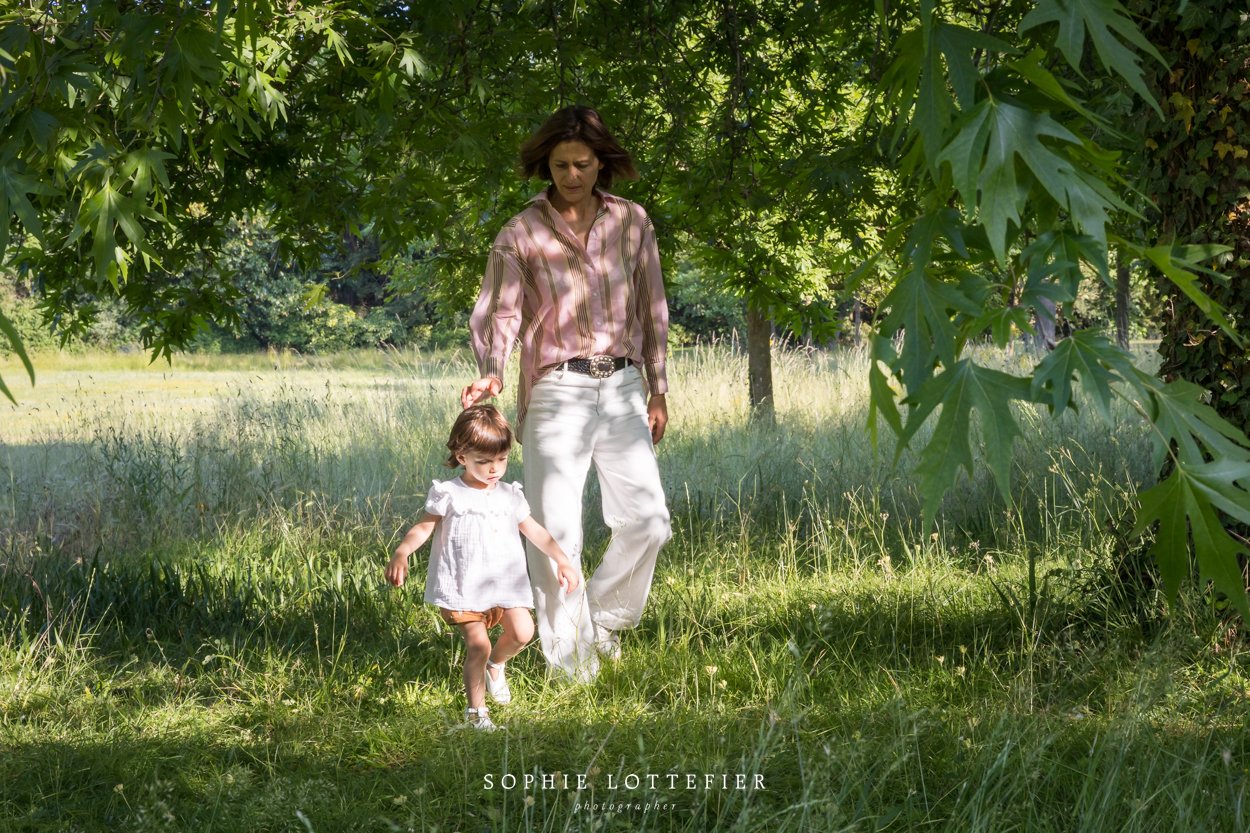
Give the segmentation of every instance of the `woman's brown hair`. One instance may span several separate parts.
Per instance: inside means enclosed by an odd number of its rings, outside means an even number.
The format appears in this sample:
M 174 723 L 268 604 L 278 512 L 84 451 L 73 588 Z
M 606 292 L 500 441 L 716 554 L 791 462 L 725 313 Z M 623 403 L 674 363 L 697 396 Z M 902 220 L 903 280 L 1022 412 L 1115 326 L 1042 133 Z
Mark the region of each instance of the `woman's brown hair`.
M 553 182 L 548 160 L 554 147 L 564 141 L 579 141 L 591 148 L 603 166 L 598 175 L 598 185 L 605 189 L 610 188 L 615 178 L 638 179 L 638 174 L 629 153 L 620 145 L 607 129 L 597 111 L 587 106 L 575 105 L 556 110 L 520 148 L 521 174 L 527 179 L 536 176 Z
M 445 465 L 454 468 L 460 466 L 459 456 L 474 452 L 494 457 L 509 452 L 513 443 L 513 436 L 506 418 L 492 404 L 476 405 L 464 410 L 454 422 L 447 445 L 450 453 Z

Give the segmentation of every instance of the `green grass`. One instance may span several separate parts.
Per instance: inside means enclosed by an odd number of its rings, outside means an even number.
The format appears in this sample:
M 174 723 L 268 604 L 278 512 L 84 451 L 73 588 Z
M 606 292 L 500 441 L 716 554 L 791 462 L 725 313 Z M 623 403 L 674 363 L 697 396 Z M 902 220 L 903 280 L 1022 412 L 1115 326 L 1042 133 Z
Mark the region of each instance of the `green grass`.
M 868 443 L 862 355 L 777 354 L 778 429 L 747 425 L 743 357 L 702 347 L 673 359 L 670 432 L 659 452 L 675 523 L 641 627 L 625 636 L 623 661 L 580 688 L 547 678 L 536 646 L 509 664 L 515 703 L 496 710 L 507 731 L 485 736 L 459 729 L 461 646 L 421 598 L 421 581 L 399 592 L 381 586 L 381 570 L 431 478 L 444 476 L 439 453 L 471 366 L 464 355 L 365 354 L 326 360 L 265 356 L 136 365 L 132 357 L 80 356 L 41 361 L 39 384 L 0 412 L 0 830 L 260 830 L 1223 831 L 1248 829 L 1250 694 L 1244 636 L 1189 593 L 1168 609 L 1153 591 L 1125 585 L 1118 570 L 1140 545 L 1126 536 L 1135 492 L 1152 477 L 1140 418 L 1125 411 L 1108 427 L 1083 414 L 1056 421 L 1030 411 L 1014 471 L 1017 499 L 1009 509 L 983 475 L 963 482 L 945 502 L 937 530 L 920 530 L 915 485 Z M 703 776 L 763 775 L 764 791 L 702 787 Z M 591 566 L 606 540 L 591 486 L 587 552 Z M 525 775 L 569 780 L 569 790 L 524 785 Z M 578 806 L 627 803 L 619 813 Z M 1028 357 L 994 356 L 1006 368 Z

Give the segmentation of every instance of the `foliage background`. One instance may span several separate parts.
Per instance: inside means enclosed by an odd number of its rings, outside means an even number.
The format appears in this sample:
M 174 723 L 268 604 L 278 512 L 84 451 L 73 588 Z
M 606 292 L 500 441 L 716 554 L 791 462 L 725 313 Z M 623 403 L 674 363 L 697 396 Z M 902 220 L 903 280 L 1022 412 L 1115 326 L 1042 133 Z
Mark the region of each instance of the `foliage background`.
M 33 0 L 0 15 L 0 64 L 7 107 L 0 112 L 0 245 L 61 333 L 83 336 L 110 298 L 121 305 L 144 347 L 165 354 L 208 333 L 207 347 L 235 339 L 320 350 L 422 337 L 433 343 L 456 336 L 454 315 L 422 329 L 426 302 L 461 311 L 474 292 L 489 233 L 521 204 L 529 187 L 512 175 L 513 150 L 540 114 L 575 99 L 599 102 L 627 145 L 643 149 L 643 179 L 623 192 L 652 207 L 670 268 L 683 253 L 707 283 L 743 300 L 752 415 L 772 420 L 771 343 L 775 325 L 822 340 L 834 333 L 839 301 L 857 292 L 875 306 L 870 431 L 889 427 L 899 452 L 918 442 L 925 524 L 959 476 L 987 464 L 1005 500 L 1011 493 L 1010 451 L 1023 434 L 1017 408 L 1041 404 L 1061 414 L 1084 389 L 1104 415 L 1117 397 L 1152 416 L 1157 462 L 1168 478 L 1144 494 L 1136 531 L 1153 536 L 1165 584 L 1173 594 L 1193 566 L 1250 617 L 1239 560 L 1247 551 L 1226 522 L 1250 520 L 1250 438 L 1209 407 L 1203 378 L 1162 380 L 1142 371 L 1095 327 L 1077 327 L 1058 349 L 1015 373 L 988 368 L 967 351 L 988 336 L 1003 347 L 1023 331 L 1057 324 L 1056 304 L 1079 310 L 1083 287 L 1110 280 L 1113 259 L 1150 263 L 1164 294 L 1184 295 L 1238 349 L 1235 313 L 1214 299 L 1212 260 L 1226 252 L 1224 241 L 1184 239 L 1147 220 L 1126 159 L 1125 113 L 1165 114 L 1148 78 L 1165 59 L 1117 0 L 980 3 L 776 3 L 769 0 L 648 3 L 392 3 L 280 5 L 264 1 L 156 7 L 107 3 L 47 4 Z M 1245 357 L 1223 350 L 1234 377 L 1244 373 Z M 383 309 L 388 296 L 413 304 L 398 316 Z M 1224 21 L 1232 4 L 1194 5 Z M 1141 14 L 1164 20 L 1171 7 L 1158 2 Z M 21 340 L 6 316 L 0 326 L 15 348 Z

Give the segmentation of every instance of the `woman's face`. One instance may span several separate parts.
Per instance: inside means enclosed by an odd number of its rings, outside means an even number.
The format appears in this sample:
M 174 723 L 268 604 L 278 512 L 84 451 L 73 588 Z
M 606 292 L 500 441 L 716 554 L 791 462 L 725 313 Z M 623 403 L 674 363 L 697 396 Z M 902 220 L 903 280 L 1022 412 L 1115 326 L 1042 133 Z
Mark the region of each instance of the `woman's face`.
M 559 195 L 565 203 L 579 203 L 589 198 L 597 181 L 598 174 L 603 166 L 592 149 L 583 142 L 573 140 L 559 143 L 552 150 L 548 158 L 548 162 L 553 182 Z

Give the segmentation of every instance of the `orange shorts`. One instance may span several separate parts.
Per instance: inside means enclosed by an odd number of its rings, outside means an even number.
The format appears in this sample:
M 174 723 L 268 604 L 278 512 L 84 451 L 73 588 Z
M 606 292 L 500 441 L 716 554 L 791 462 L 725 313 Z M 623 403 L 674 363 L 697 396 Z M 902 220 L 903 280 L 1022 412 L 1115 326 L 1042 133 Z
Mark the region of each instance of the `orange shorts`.
M 456 625 L 478 622 L 483 622 L 488 629 L 502 623 L 504 615 L 504 608 L 496 606 L 482 612 L 472 611 L 454 611 L 439 607 L 442 619 L 449 624 Z

